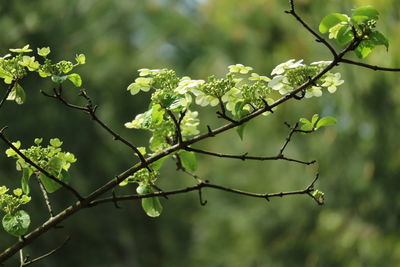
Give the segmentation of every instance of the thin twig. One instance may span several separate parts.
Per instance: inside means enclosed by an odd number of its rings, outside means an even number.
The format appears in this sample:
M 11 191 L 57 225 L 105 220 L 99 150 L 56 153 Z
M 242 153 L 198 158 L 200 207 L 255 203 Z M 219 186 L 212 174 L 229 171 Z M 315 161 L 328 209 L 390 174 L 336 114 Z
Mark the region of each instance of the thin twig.
M 93 121 L 94 121 L 98 124 L 110 134 L 113 136 L 114 140 L 121 142 L 133 150 L 143 164 L 150 172 L 151 170 L 147 165 L 146 161 L 143 155 L 139 150 L 139 149 L 113 130 L 97 117 L 96 113 L 97 107 L 92 104 L 92 100 L 87 94 L 85 90 L 81 89 L 80 95 L 88 102 L 87 106 L 81 106 L 72 104 L 67 101 L 62 95 L 62 87 L 60 86 L 58 91 L 54 88 L 54 95 L 51 95 L 43 91 L 42 90 L 42 94 L 48 97 L 56 99 L 63 103 L 64 105 L 73 109 L 79 110 L 89 114 Z
M 67 237 L 63 242 L 62 244 L 61 244 L 56 248 L 43 255 L 31 260 L 25 262 L 20 266 L 27 266 L 44 259 L 50 256 L 59 250 L 67 244 L 67 243 L 70 239 L 70 237 Z
M 121 196 L 116 198 L 119 201 L 124 201 L 155 197 L 162 196 L 176 195 L 186 193 L 193 191 L 197 191 L 203 188 L 211 188 L 235 194 L 242 195 L 250 197 L 268 199 L 275 197 L 282 197 L 292 195 L 299 195 L 311 193 L 314 189 L 313 186 L 318 177 L 308 186 L 302 190 L 291 191 L 274 193 L 258 193 L 248 192 L 240 190 L 218 185 L 204 182 L 198 184 L 194 186 L 176 190 L 161 192 L 156 192 L 148 194 L 140 195 L 138 194 Z M 116 201 L 113 197 L 108 197 L 106 198 L 100 199 L 90 202 L 90 206 L 96 206 L 100 204 Z
M 48 196 L 47 192 L 44 187 L 42 183 L 36 174 L 35 176 L 38 183 L 44 199 L 45 201 L 46 206 L 48 210 L 49 214 L 51 218 L 54 217 L 54 213 L 52 208 L 51 203 Z
M 47 176 L 47 177 L 60 185 L 74 194 L 79 200 L 83 200 L 84 198 L 73 188 L 53 175 L 48 172 L 35 163 L 30 159 L 26 156 L 8 140 L 3 132 L 8 127 L 3 127 L 0 131 L 0 138 L 13 150 L 23 159 L 28 163 L 34 167 L 40 172 Z
M 11 92 L 12 89 L 17 81 L 13 81 L 8 87 L 6 92 L 3 98 L 1 99 L 0 104 L 0 108 L 1 108 L 3 104 L 4 104 L 8 97 Z
M 340 61 L 341 62 L 352 65 L 360 66 L 361 67 L 371 69 L 375 71 L 381 71 L 396 72 L 400 72 L 400 68 L 390 68 L 377 66 L 364 63 L 360 62 L 358 62 L 347 59 L 342 58 Z
M 290 10 L 284 12 L 290 14 L 295 17 L 298 22 L 314 36 L 316 37 L 317 42 L 319 42 L 325 45 L 330 51 L 335 59 L 339 56 L 338 55 L 334 48 L 321 36 L 317 33 L 296 13 L 295 8 L 294 1 L 292 0 L 289 1 L 290 5 Z

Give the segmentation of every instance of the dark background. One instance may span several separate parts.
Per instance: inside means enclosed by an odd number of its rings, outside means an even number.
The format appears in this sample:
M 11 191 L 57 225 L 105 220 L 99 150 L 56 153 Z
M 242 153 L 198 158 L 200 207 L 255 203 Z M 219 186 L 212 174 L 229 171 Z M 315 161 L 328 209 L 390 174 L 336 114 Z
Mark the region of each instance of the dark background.
M 244 141 L 240 141 L 234 132 L 201 142 L 201 147 L 220 152 L 275 155 L 288 133 L 284 121 L 295 122 L 301 117 L 310 117 L 316 113 L 337 118 L 337 125 L 306 136 L 296 136 L 288 148 L 287 155 L 305 160 L 318 159 L 318 166 L 307 167 L 285 162 L 246 162 L 199 157 L 199 176 L 212 182 L 250 191 L 271 192 L 301 189 L 309 184 L 318 169 L 321 178 L 316 186 L 326 194 L 326 204 L 321 207 L 304 195 L 266 201 L 242 197 L 212 190 L 204 190 L 203 194 L 209 203 L 201 208 L 196 192 L 161 200 L 164 207 L 162 216 L 155 219 L 147 217 L 137 201 L 121 203 L 122 209 L 116 209 L 110 204 L 82 211 L 63 223 L 64 229 L 53 229 L 24 250 L 34 258 L 57 246 L 70 234 L 72 240 L 61 250 L 36 266 L 213 266 L 352 266 L 396 266 L 400 263 L 399 210 L 400 146 L 398 141 L 400 92 L 398 74 L 369 71 L 349 66 L 339 66 L 336 70 L 341 72 L 345 82 L 334 95 L 326 93 L 320 98 L 286 103 L 272 116 L 255 120 L 247 127 Z M 152 0 L 146 1 L 112 0 L 2 1 L 0 5 L 0 50 L 2 54 L 29 43 L 32 48 L 50 46 L 54 60 L 73 60 L 76 54 L 86 53 L 87 63 L 79 68 L 85 87 L 95 103 L 99 105 L 98 116 L 114 129 L 138 146 L 147 145 L 148 133 L 124 128 L 124 124 L 146 109 L 150 94 L 129 95 L 125 87 L 135 79 L 139 68 L 174 68 L 179 75 L 201 80 L 212 74 L 225 75 L 227 65 L 239 63 L 252 66 L 257 73 L 269 75 L 274 66 L 291 58 L 302 59 L 308 62 L 331 59 L 328 51 L 291 17 L 283 12 L 288 6 L 288 0 L 217 0 Z M 136 159 L 128 148 L 116 142 L 82 113 L 67 109 L 59 103 L 40 95 L 39 90 L 51 90 L 53 83 L 30 76 L 23 84 L 27 94 L 27 102 L 20 106 L 8 101 L 1 111 L 0 126 L 8 125 L 7 135 L 13 140 L 20 140 L 29 147 L 35 137 L 51 138 L 58 137 L 64 141 L 64 149 L 75 154 L 79 161 L 71 167 L 72 185 L 87 194 L 133 164 Z M 385 66 L 400 67 L 400 2 L 393 0 L 378 1 L 344 0 L 315 1 L 301 0 L 298 4 L 298 12 L 315 30 L 323 16 L 331 12 L 349 13 L 352 8 L 371 3 L 380 11 L 381 17 L 377 27 L 390 38 L 389 54 L 383 47 L 377 49 L 365 62 Z M 159 185 L 165 190 L 192 185 L 194 179 L 176 172 L 173 162 L 163 167 Z M 4 155 L 0 159 L 0 183 L 12 188 L 19 186 L 21 173 L 15 171 L 15 162 Z M 27 209 L 33 218 L 32 227 L 39 226 L 48 215 L 36 188 Z M 74 200 L 66 191 L 50 195 L 56 210 L 60 211 Z M 4 232 L 0 236 L 0 246 L 3 250 L 16 241 Z M 221 123 L 209 112 L 200 117 L 207 124 L 215 126 Z M 77 96 L 78 90 L 70 86 L 67 93 L 73 103 L 85 103 Z M 117 190 L 122 193 L 136 192 L 134 186 Z M 5 265 L 17 267 L 17 256 Z M 2 143 L 0 150 L 5 151 L 7 147 Z

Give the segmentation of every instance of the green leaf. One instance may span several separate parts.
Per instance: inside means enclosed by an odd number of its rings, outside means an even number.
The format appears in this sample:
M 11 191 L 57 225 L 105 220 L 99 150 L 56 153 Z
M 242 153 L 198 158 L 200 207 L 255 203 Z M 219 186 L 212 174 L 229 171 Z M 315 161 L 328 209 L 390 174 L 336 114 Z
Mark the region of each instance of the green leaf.
M 352 17 L 359 16 L 365 16 L 369 18 L 369 19 L 373 19 L 375 20 L 379 19 L 379 13 L 374 7 L 370 6 L 365 6 L 353 10 L 352 15 Z
M 365 16 L 354 16 L 351 18 L 351 22 L 354 24 L 362 24 L 368 21 L 369 19 L 369 17 Z
M 158 125 L 162 123 L 163 121 L 163 117 L 165 112 L 162 108 L 161 105 L 157 104 L 156 105 L 155 104 L 151 110 L 149 110 L 151 113 L 151 123 L 154 125 Z
M 320 128 L 321 127 L 333 125 L 337 123 L 337 120 L 335 118 L 331 117 L 325 117 L 321 118 L 318 122 L 316 126 L 316 128 Z
M 84 54 L 79 54 L 78 56 L 77 54 L 75 59 L 78 64 L 85 64 L 86 62 L 86 58 Z
M 7 100 L 15 101 L 18 104 L 23 104 L 26 98 L 25 92 L 23 88 L 17 83 L 16 82 L 12 89 L 10 93 L 7 98 Z
M 384 45 L 386 48 L 387 51 L 389 47 L 389 41 L 387 37 L 382 33 L 378 31 L 375 31 L 370 34 L 369 38 L 372 43 L 373 44 L 377 46 L 378 45 Z
M 331 28 L 342 22 L 346 22 L 348 21 L 348 17 L 346 15 L 337 13 L 333 13 L 326 16 L 322 19 L 320 24 L 319 27 L 319 31 L 322 33 L 327 33 L 329 30 Z
M 339 45 L 345 45 L 354 39 L 354 38 L 353 34 L 352 29 L 349 25 L 345 25 L 345 26 L 341 28 L 338 32 L 337 37 L 336 35 L 336 40 Z
M 148 198 L 142 199 L 142 206 L 147 215 L 151 217 L 157 217 L 161 215 L 162 210 L 162 206 L 158 197 L 150 197 L 152 198 Z
M 40 173 L 39 176 L 39 178 L 45 188 L 47 192 L 52 193 L 61 188 L 61 185 L 53 180 L 49 178 L 45 175 L 42 173 Z
M 245 123 L 241 124 L 240 126 L 236 127 L 236 132 L 239 136 L 241 140 L 243 140 L 244 134 L 244 130 L 247 124 Z
M 162 166 L 164 162 L 168 157 L 169 156 L 166 156 L 156 161 L 151 164 L 150 163 L 150 167 L 154 170 L 159 170 Z
M 29 214 L 23 210 L 19 210 L 13 214 L 7 214 L 3 217 L 2 221 L 2 225 L 5 231 L 12 235 L 16 236 L 17 237 L 24 235 L 27 231 L 31 222 Z
M 357 57 L 361 59 L 366 58 L 373 50 L 375 46 L 370 40 L 365 40 L 361 42 L 354 51 Z
M 30 190 L 29 183 L 30 178 L 33 173 L 32 169 L 30 168 L 23 168 L 23 172 L 21 182 L 21 187 L 23 191 L 25 194 L 29 194 Z
M 82 80 L 79 74 L 74 73 L 72 74 L 67 75 L 68 80 L 69 80 L 77 87 L 81 87 L 82 83 Z
M 186 169 L 193 172 L 197 170 L 197 160 L 194 152 L 186 151 L 180 151 L 179 154 L 179 156 L 181 160 L 182 166 Z
M 162 210 L 162 206 L 160 202 L 158 197 L 153 197 L 149 198 L 146 198 L 142 199 L 142 207 L 148 216 L 153 217 L 157 217 L 161 214 Z M 145 185 L 143 184 L 138 186 L 136 190 L 138 194 L 142 195 L 147 194 L 154 193 L 150 185 Z
M 60 84 L 64 82 L 68 77 L 68 75 L 61 76 L 53 75 L 51 78 L 54 83 L 56 83 Z
M 56 148 L 61 146 L 63 142 L 61 141 L 59 140 L 61 139 L 55 138 L 54 138 L 50 140 L 50 145 Z
M 182 97 L 178 95 L 170 93 L 166 93 L 162 99 L 161 102 L 162 106 L 166 108 L 167 109 L 173 110 L 182 106 L 179 104 L 181 103 L 181 99 Z
M 312 118 L 311 123 L 314 127 L 319 118 L 319 115 L 318 114 L 314 114 Z
M 308 119 L 304 118 L 300 118 L 299 122 L 300 120 L 300 123 L 304 124 L 300 127 L 300 130 L 307 131 L 311 131 L 313 129 L 313 125 Z

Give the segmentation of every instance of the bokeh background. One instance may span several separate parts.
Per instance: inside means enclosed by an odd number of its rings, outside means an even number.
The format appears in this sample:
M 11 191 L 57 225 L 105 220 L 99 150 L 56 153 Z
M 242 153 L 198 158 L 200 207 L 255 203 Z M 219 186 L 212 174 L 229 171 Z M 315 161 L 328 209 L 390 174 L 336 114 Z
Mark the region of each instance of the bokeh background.
M 320 98 L 286 103 L 272 116 L 255 120 L 246 129 L 244 142 L 233 132 L 202 142 L 199 146 L 210 150 L 231 153 L 249 152 L 260 155 L 275 155 L 288 133 L 283 121 L 294 123 L 301 117 L 310 117 L 315 113 L 338 118 L 339 124 L 307 136 L 296 136 L 288 147 L 287 155 L 305 160 L 318 159 L 318 166 L 307 167 L 286 162 L 246 162 L 200 157 L 198 175 L 215 183 L 255 192 L 271 192 L 301 189 L 309 184 L 318 170 L 321 175 L 317 187 L 326 194 L 326 204 L 320 207 L 308 197 L 297 196 L 267 201 L 246 198 L 211 190 L 202 192 L 209 203 L 202 208 L 195 192 L 161 200 L 164 207 L 162 216 L 155 219 L 147 217 L 137 202 L 120 203 L 122 209 L 117 209 L 111 204 L 85 210 L 63 223 L 64 229 L 53 229 L 24 250 L 34 258 L 58 246 L 69 234 L 72 238 L 64 248 L 36 266 L 169 266 L 227 266 L 232 267 L 255 266 L 400 266 L 400 180 L 400 147 L 398 136 L 400 109 L 400 79 L 397 73 L 376 72 L 349 66 L 337 66 L 346 82 L 332 95 L 327 93 Z M 227 65 L 239 63 L 253 66 L 256 72 L 268 75 L 275 65 L 292 58 L 303 59 L 307 62 L 330 59 L 330 53 L 284 11 L 288 6 L 287 0 L 136 0 L 61 0 L 9 1 L 1 0 L 0 5 L 0 54 L 29 43 L 33 47 L 51 46 L 54 60 L 73 59 L 77 53 L 86 53 L 88 63 L 79 69 L 85 87 L 95 103 L 99 105 L 98 116 L 137 146 L 146 145 L 148 136 L 145 132 L 126 129 L 123 124 L 145 110 L 150 95 L 142 93 L 133 97 L 125 89 L 134 79 L 139 68 L 174 68 L 179 75 L 202 79 L 212 74 L 224 75 Z M 51 91 L 52 83 L 31 77 L 23 85 L 27 92 L 27 103 L 21 106 L 9 102 L 1 109 L 0 126 L 8 125 L 7 135 L 29 146 L 35 137 L 58 137 L 64 141 L 63 147 L 77 156 L 79 162 L 72 167 L 73 185 L 86 194 L 133 164 L 135 159 L 129 149 L 114 141 L 84 114 L 71 110 L 40 94 L 39 90 Z M 332 0 L 322 1 L 298 0 L 298 12 L 316 30 L 323 15 L 333 12 L 345 13 L 360 5 L 373 4 L 382 15 L 377 27 L 391 39 L 389 53 L 380 47 L 367 59 L 366 63 L 400 67 L 400 0 Z M 174 164 L 170 162 L 163 168 L 159 186 L 165 190 L 193 185 L 192 178 L 176 172 Z M 0 183 L 12 187 L 18 186 L 21 174 L 15 170 L 15 162 L 0 156 Z M 38 226 L 47 215 L 38 191 L 33 189 L 34 200 L 27 209 L 32 216 L 32 226 Z M 74 200 L 66 191 L 50 195 L 58 212 Z M 205 112 L 200 119 L 213 126 L 221 125 L 212 113 Z M 16 240 L 2 232 L 0 236 L 0 246 L 3 250 Z M 72 102 L 84 103 L 77 95 L 77 90 L 71 87 L 66 91 Z M 135 192 L 135 187 L 117 189 L 119 193 Z M 18 266 L 16 256 L 4 266 Z M 6 145 L 0 144 L 0 151 L 6 150 Z

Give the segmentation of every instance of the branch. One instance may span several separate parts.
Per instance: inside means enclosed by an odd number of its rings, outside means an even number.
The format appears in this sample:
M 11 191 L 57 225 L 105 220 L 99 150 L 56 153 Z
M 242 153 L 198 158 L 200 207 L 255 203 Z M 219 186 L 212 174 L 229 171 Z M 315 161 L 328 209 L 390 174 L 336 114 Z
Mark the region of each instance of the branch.
M 91 118 L 104 129 L 113 136 L 114 140 L 121 142 L 133 150 L 139 158 L 142 163 L 151 171 L 147 166 L 146 160 L 143 155 L 138 149 L 138 148 L 125 139 L 114 131 L 97 117 L 95 113 L 97 109 L 97 106 L 94 106 L 90 98 L 87 94 L 85 90 L 81 90 L 80 95 L 88 102 L 87 106 L 81 106 L 72 104 L 67 101 L 62 95 L 62 88 L 60 84 L 58 91 L 54 88 L 54 95 L 51 95 L 43 91 L 41 91 L 42 94 L 48 97 L 56 99 L 63 103 L 66 106 L 70 108 L 82 111 L 90 115 Z
M 8 97 L 12 89 L 17 81 L 13 81 L 8 87 L 6 92 L 2 99 L 1 98 L 0 104 L 0 108 L 1 108 L 3 104 L 4 104 Z
M 40 172 L 47 176 L 47 177 L 60 185 L 74 194 L 79 200 L 83 200 L 83 197 L 73 188 L 45 170 L 35 163 L 30 159 L 27 157 L 17 148 L 7 139 L 3 132 L 8 127 L 3 127 L 0 131 L 0 138 L 13 150 L 22 158 L 28 163 L 32 166 L 34 167 Z
M 140 195 L 136 194 L 132 195 L 128 195 L 117 197 L 109 197 L 93 201 L 89 203 L 90 208 L 91 207 L 110 202 L 118 201 L 122 201 L 135 200 L 154 197 L 176 195 L 183 194 L 188 192 L 201 190 L 203 188 L 211 188 L 227 192 L 234 194 L 248 196 L 248 197 L 268 199 L 275 197 L 281 197 L 293 195 L 311 194 L 314 190 L 314 185 L 318 178 L 318 173 L 312 183 L 302 190 L 291 191 L 274 193 L 258 193 L 248 192 L 205 182 L 201 182 L 197 185 L 181 189 L 169 191 L 161 192 L 156 192 L 148 194 Z
M 299 16 L 298 15 L 295 10 L 294 0 L 290 0 L 289 2 L 290 4 L 290 10 L 286 10 L 285 13 L 290 14 L 295 17 L 295 19 L 315 37 L 316 37 L 316 41 L 321 43 L 325 45 L 330 51 L 334 57 L 335 59 L 339 56 L 338 55 L 334 48 L 321 36 L 317 33 Z
M 255 160 L 259 161 L 278 160 L 285 160 L 299 163 L 303 164 L 308 165 L 314 164 L 316 162 L 315 160 L 308 162 L 298 160 L 286 157 L 281 154 L 279 154 L 276 156 L 265 157 L 257 156 L 248 156 L 247 153 L 240 155 L 235 155 L 219 153 L 207 151 L 195 148 L 189 147 L 185 147 L 184 149 L 188 151 L 190 151 L 201 154 L 218 157 L 221 158 L 227 158 L 245 160 Z
M 27 266 L 34 263 L 44 259 L 48 257 L 56 252 L 66 245 L 66 244 L 70 239 L 70 237 L 68 237 L 68 238 L 64 240 L 62 244 L 59 245 L 59 246 L 45 254 L 34 259 L 27 261 L 24 260 L 21 265 L 21 267 L 23 266 Z
M 375 71 L 383 71 L 396 72 L 400 72 L 400 68 L 389 68 L 372 65 L 360 62 L 358 62 L 347 59 L 342 58 L 339 62 L 342 62 L 347 64 L 359 66 L 365 68 L 371 69 Z
M 44 187 L 42 183 L 38 177 L 37 175 L 34 175 L 38 183 L 44 199 L 45 201 L 46 206 L 48 210 L 50 217 L 54 217 L 54 213 L 52 208 L 51 203 L 48 196 L 47 192 Z

